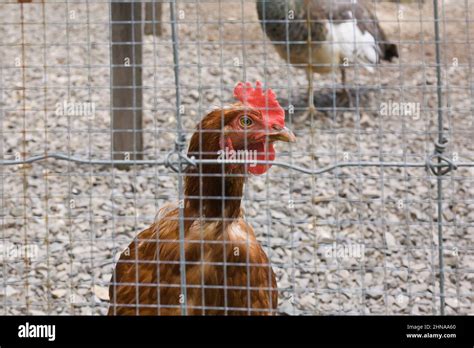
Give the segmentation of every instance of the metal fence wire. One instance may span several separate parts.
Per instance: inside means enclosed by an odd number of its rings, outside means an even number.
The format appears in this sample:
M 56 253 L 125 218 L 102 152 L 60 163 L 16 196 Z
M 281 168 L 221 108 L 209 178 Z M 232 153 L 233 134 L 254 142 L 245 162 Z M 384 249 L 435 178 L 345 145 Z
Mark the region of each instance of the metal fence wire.
M 0 207 L 2 262 L 0 300 L 1 314 L 106 314 L 109 307 L 109 286 L 119 287 L 111 277 L 120 257 L 137 235 L 155 221 L 158 210 L 168 203 L 177 202 L 179 302 L 166 305 L 163 299 L 142 303 L 139 298 L 140 259 L 134 258 L 137 284 L 129 284 L 138 301 L 132 302 L 132 314 L 142 314 L 140 306 L 158 308 L 158 314 L 176 306 L 179 314 L 203 314 L 218 310 L 231 315 L 232 278 L 223 258 L 224 284 L 213 284 L 226 297 L 219 309 L 191 301 L 196 288 L 209 295 L 204 270 L 200 281 L 190 284 L 186 273 L 196 266 L 186 259 L 188 225 L 184 207 L 186 178 L 190 169 L 212 164 L 236 164 L 228 158 L 223 161 L 188 155 L 186 149 L 199 121 L 213 109 L 222 109 L 234 103 L 233 90 L 238 81 L 262 81 L 264 88 L 272 88 L 285 112 L 286 126 L 295 133 L 297 142 L 276 144 L 276 160 L 255 162 L 274 165 L 262 175 L 250 176 L 245 183 L 242 201 L 246 222 L 252 227 L 269 260 L 268 269 L 275 271 L 278 287 L 278 307 L 270 313 L 297 315 L 369 314 L 474 314 L 474 189 L 472 172 L 474 165 L 474 83 L 473 76 L 474 32 L 474 4 L 473 0 L 395 1 L 265 1 L 245 0 L 133 1 L 87 0 L 2 0 L 0 7 Z M 363 56 L 371 40 L 357 28 L 373 25 L 376 19 L 386 34 L 375 39 L 396 44 L 399 57 L 379 63 L 344 57 L 325 66 L 308 42 L 325 42 L 332 53 L 344 45 Z M 171 285 L 164 275 L 148 285 L 156 290 Z M 353 20 L 359 6 L 375 14 Z M 198 265 L 202 271 L 213 264 L 203 256 Z M 308 23 L 328 30 L 303 32 Z M 170 261 L 166 259 L 152 260 L 157 270 Z M 308 96 L 307 69 L 314 88 Z M 226 244 L 222 239 L 197 241 L 204 243 Z M 347 76 L 342 84 L 338 73 L 341 67 Z M 316 110 L 311 110 L 307 102 L 313 97 Z M 285 56 L 300 55 L 289 63 Z M 253 314 L 249 304 L 242 312 Z

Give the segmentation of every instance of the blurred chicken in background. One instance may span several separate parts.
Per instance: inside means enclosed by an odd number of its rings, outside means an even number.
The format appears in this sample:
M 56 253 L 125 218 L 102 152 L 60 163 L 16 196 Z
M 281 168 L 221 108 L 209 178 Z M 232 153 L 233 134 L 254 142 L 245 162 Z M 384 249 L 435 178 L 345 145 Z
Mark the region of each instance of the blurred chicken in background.
M 396 45 L 388 42 L 385 34 L 374 14 L 370 11 L 367 5 L 359 3 L 355 0 L 334 1 L 330 0 L 257 0 L 257 9 L 261 26 L 281 57 L 295 66 L 306 70 L 308 82 L 308 90 L 309 114 L 314 114 L 315 110 L 314 102 L 313 77 L 314 73 L 327 74 L 339 68 L 341 72 L 342 84 L 349 103 L 352 107 L 352 97 L 346 85 L 346 68 L 353 65 L 360 65 L 370 71 L 374 71 L 374 66 L 382 60 L 391 61 L 398 56 L 398 49 Z

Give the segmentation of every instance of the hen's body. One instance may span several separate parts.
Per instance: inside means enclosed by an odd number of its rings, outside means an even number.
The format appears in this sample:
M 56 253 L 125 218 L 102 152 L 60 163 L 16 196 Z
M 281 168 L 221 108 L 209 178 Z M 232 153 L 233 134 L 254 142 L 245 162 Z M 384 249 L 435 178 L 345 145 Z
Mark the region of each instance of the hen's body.
M 256 239 L 253 230 L 244 220 L 242 215 L 223 229 L 221 221 L 205 222 L 197 217 L 187 228 L 185 247 L 187 296 L 187 315 L 212 315 L 225 314 L 234 315 L 261 314 L 265 315 L 272 314 L 270 309 L 276 309 L 278 302 L 275 277 L 268 260 Z M 129 247 L 129 253 L 122 253 L 115 272 L 117 277 L 112 281 L 118 285 L 110 287 L 111 302 L 117 304 L 109 308 L 109 315 L 181 315 L 180 296 L 182 292 L 180 285 L 180 253 L 178 215 L 178 206 L 169 204 L 161 209 L 155 223 L 149 228 L 138 235 L 136 239 Z
M 329 73 L 337 69 L 341 69 L 343 84 L 345 84 L 345 68 L 355 64 L 361 65 L 370 71 L 382 59 L 391 61 L 394 57 L 398 57 L 398 50 L 396 45 L 387 42 L 386 36 L 377 19 L 367 7 L 356 2 L 352 3 L 345 3 L 328 0 L 257 0 L 257 9 L 260 22 L 263 29 L 281 57 L 296 67 L 305 69 L 308 75 L 310 100 L 313 92 L 312 83 L 313 73 Z

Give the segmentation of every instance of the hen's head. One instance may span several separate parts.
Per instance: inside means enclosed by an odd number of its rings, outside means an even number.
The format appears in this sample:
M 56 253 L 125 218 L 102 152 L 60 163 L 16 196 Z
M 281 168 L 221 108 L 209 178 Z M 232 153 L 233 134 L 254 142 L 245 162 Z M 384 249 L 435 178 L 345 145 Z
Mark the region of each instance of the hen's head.
M 261 82 L 257 81 L 255 88 L 249 83 L 238 83 L 234 90 L 234 96 L 239 102 L 225 109 L 215 110 L 203 119 L 198 128 L 202 133 L 201 137 L 197 132 L 191 140 L 190 150 L 197 150 L 201 153 L 209 153 L 213 151 L 220 151 L 226 159 L 234 153 L 241 158 L 245 156 L 251 160 L 273 161 L 275 157 L 275 151 L 273 143 L 277 141 L 295 142 L 295 135 L 285 126 L 284 111 L 278 102 L 274 93 L 271 89 L 263 90 Z M 263 174 L 270 168 L 271 164 L 245 165 L 247 172 L 257 175 Z M 212 158 L 206 155 L 201 158 Z

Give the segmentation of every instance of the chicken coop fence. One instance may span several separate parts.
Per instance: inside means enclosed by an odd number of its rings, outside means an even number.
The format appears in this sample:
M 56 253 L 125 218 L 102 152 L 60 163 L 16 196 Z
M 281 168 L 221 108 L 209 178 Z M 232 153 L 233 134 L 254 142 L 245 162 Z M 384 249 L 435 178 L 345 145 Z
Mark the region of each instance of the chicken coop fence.
M 2 261 L 0 301 L 2 314 L 106 314 L 109 303 L 108 287 L 118 257 L 136 235 L 154 221 L 157 210 L 167 202 L 184 200 L 183 181 L 186 168 L 212 163 L 231 163 L 188 157 L 185 148 L 199 120 L 213 108 L 233 104 L 232 90 L 238 81 L 261 81 L 266 88 L 272 88 L 286 113 L 286 124 L 296 134 L 296 143 L 279 146 L 275 161 L 256 161 L 274 166 L 262 176 L 252 176 L 246 183 L 243 200 L 246 221 L 254 228 L 276 274 L 278 286 L 278 313 L 311 315 L 352 314 L 473 314 L 474 307 L 474 197 L 473 179 L 474 85 L 473 77 L 474 5 L 471 0 L 453 1 L 330 1 L 331 12 L 342 6 L 367 6 L 386 33 L 388 41 L 397 44 L 399 58 L 365 69 L 361 63 L 340 62 L 349 77 L 341 84 L 336 73 L 314 74 L 313 89 L 308 98 L 305 70 L 279 56 L 274 47 L 281 44 L 290 56 L 294 47 L 292 27 L 298 20 L 298 11 L 311 1 L 285 1 L 281 20 L 258 18 L 255 0 L 124 1 L 96 0 L 4 0 L 0 5 L 0 43 L 2 60 L 0 64 L 0 202 Z M 184 223 L 180 223 L 182 311 L 186 315 L 186 260 L 184 256 Z M 264 32 L 271 21 L 279 23 L 287 40 L 275 43 Z M 309 113 L 306 99 L 314 98 L 316 110 Z M 334 15 L 325 20 L 335 24 L 339 17 Z M 307 45 L 307 34 L 298 44 Z

